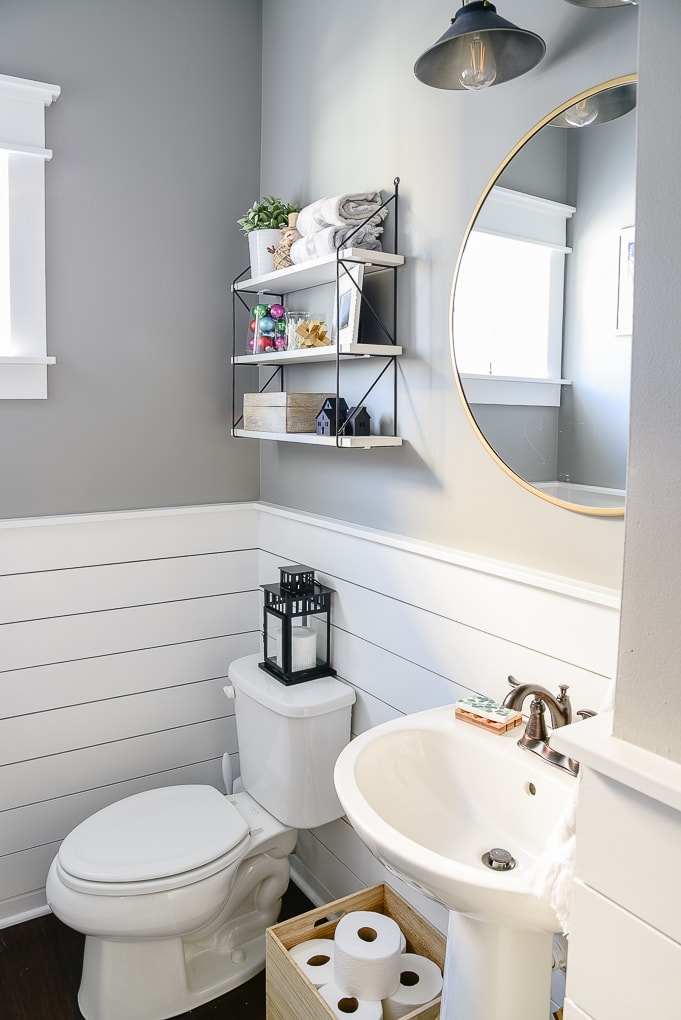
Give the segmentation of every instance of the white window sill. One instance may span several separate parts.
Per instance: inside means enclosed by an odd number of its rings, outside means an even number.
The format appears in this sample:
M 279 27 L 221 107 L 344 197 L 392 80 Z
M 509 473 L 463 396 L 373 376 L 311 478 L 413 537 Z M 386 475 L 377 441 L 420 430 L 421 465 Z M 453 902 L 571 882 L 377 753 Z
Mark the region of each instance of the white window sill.
M 45 356 L 28 357 L 18 356 L 0 356 L 0 399 L 45 399 L 47 395 L 47 366 L 56 363 L 56 358 Z
M 560 379 L 543 379 L 524 377 L 515 377 L 460 373 L 465 395 L 469 404 L 485 404 L 559 407 L 561 400 L 561 386 L 571 385 L 570 380 Z

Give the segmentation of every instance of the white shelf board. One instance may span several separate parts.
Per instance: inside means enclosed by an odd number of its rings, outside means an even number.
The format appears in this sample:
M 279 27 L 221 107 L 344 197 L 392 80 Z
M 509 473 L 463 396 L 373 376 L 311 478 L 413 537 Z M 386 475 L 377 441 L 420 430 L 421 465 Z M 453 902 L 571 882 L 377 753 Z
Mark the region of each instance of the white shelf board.
M 332 344 L 328 346 L 253 355 L 246 355 L 233 357 L 231 363 L 241 365 L 287 365 L 336 361 L 336 346 Z M 383 345 L 377 344 L 354 343 L 341 347 L 340 354 L 342 360 L 349 359 L 365 359 L 371 356 L 387 357 L 398 356 L 402 355 L 402 346 L 387 344 Z
M 278 433 L 239 429 L 233 429 L 233 435 L 239 437 L 323 446 L 336 447 L 336 437 L 320 436 L 314 433 Z M 360 448 L 367 449 L 377 447 L 394 447 L 402 445 L 402 437 L 372 435 L 361 437 L 341 437 L 339 445 L 343 448 Z
M 49 356 L 6 356 L 4 355 L 0 357 L 0 365 L 5 366 L 45 365 L 52 365 L 56 363 L 56 358 Z
M 254 278 L 245 279 L 233 284 L 233 290 L 241 292 L 267 293 L 282 295 L 332 282 L 336 280 L 337 260 L 335 253 Z M 370 273 L 404 265 L 404 256 L 392 253 L 358 248 L 349 248 L 342 251 L 340 258 L 352 262 L 362 263 L 365 267 L 365 272 Z

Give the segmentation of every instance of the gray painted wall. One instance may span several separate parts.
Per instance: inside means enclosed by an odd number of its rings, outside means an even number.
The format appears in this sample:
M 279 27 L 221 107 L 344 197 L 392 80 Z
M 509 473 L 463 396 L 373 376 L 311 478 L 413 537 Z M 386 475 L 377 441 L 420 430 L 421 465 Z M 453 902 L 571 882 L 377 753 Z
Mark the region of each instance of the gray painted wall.
M 306 201 L 347 191 L 389 187 L 395 174 L 401 177 L 402 248 L 409 261 L 401 275 L 401 340 L 408 352 L 400 366 L 399 430 L 407 441 L 401 449 L 367 453 L 262 443 L 261 494 L 267 501 L 394 531 L 606 585 L 620 586 L 623 521 L 592 519 L 557 508 L 522 489 L 492 461 L 472 431 L 455 389 L 449 346 L 449 294 L 458 249 L 477 199 L 506 154 L 546 113 L 584 88 L 636 70 L 637 9 L 587 11 L 556 0 L 505 0 L 503 16 L 539 32 L 549 45 L 543 65 L 518 80 L 480 94 L 440 91 L 421 85 L 413 75 L 414 60 L 445 31 L 452 11 L 436 3 L 415 9 L 410 0 L 349 0 L 341 6 L 320 5 L 313 0 L 264 1 L 262 189 Z M 303 25 L 305 37 L 315 41 L 288 74 L 282 74 L 280 54 L 297 53 Z M 272 159 L 267 148 L 284 131 L 288 144 L 282 158 Z
M 227 342 L 231 317 L 229 282 L 248 263 L 247 248 L 234 221 L 256 197 L 259 167 L 261 4 L 252 0 L 4 0 L 0 20 L 0 73 L 60 84 L 62 97 L 46 112 L 47 142 L 55 156 L 47 166 L 47 269 L 48 351 L 58 362 L 49 372 L 47 401 L 0 401 L 0 517 L 13 517 L 241 500 L 258 495 L 258 450 L 252 445 L 231 439 Z
M 573 255 L 567 258 L 563 376 L 573 382 L 564 392 L 558 453 L 558 474 L 581 484 L 625 489 L 631 359 L 631 336 L 616 334 L 618 282 L 619 231 L 635 223 L 636 116 L 633 111 L 616 121 L 569 132 L 571 147 L 568 202 L 578 209 L 568 226 Z
M 500 175 L 498 183 L 505 188 L 538 196 L 548 200 L 562 203 L 566 202 L 567 175 L 568 169 L 567 157 L 570 132 L 548 126 L 535 134 L 519 151 Z
M 640 84 L 638 149 L 636 301 L 632 361 L 632 424 L 630 442 L 626 531 L 626 551 L 614 735 L 681 762 L 681 684 L 678 677 L 681 658 L 681 541 L 681 459 L 679 455 L 681 431 L 681 349 L 678 343 L 681 318 L 681 262 L 678 239 L 681 234 L 681 205 L 678 194 L 678 169 L 681 158 L 681 127 L 675 114 L 678 67 L 678 44 L 681 39 L 681 8 L 676 0 L 647 0 L 641 5 Z
M 558 456 L 559 408 L 539 406 L 515 405 L 475 404 L 472 409 L 477 423 L 487 440 L 503 461 L 523 478 L 532 483 L 555 481 L 558 476 Z

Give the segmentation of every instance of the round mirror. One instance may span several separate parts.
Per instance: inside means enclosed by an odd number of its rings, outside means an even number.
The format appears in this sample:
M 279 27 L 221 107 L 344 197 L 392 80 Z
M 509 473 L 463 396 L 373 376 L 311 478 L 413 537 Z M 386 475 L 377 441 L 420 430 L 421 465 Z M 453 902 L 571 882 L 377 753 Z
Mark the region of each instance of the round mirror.
M 459 391 L 474 428 L 490 454 L 517 482 L 550 502 L 585 514 L 615 516 L 624 514 L 633 298 L 635 186 L 636 75 L 629 75 L 585 91 L 549 114 L 518 143 L 489 182 L 474 212 L 459 255 L 452 290 L 452 348 Z

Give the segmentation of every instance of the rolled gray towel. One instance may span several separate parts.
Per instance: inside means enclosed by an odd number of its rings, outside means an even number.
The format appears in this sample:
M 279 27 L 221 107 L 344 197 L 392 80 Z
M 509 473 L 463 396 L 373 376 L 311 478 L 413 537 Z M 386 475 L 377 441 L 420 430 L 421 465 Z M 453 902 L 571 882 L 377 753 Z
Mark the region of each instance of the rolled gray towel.
M 374 225 L 380 224 L 387 214 L 387 210 L 381 207 L 382 199 L 379 191 L 338 195 L 334 197 L 320 199 L 304 207 L 298 215 L 296 226 L 301 235 L 310 234 L 330 226 L 341 226 L 356 225 L 371 217 Z

